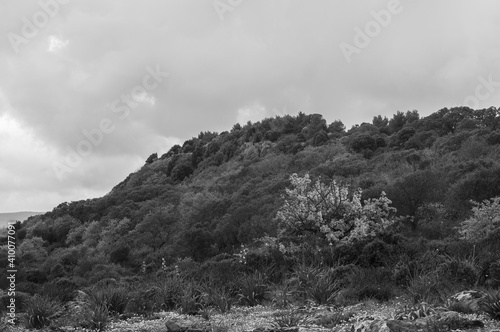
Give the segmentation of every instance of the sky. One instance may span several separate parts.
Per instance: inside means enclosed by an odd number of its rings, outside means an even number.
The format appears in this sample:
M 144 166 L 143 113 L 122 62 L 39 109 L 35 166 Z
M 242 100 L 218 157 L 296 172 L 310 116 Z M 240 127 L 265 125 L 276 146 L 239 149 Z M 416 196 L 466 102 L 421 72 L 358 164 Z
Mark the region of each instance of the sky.
M 173 144 L 179 144 L 203 131 L 220 132 L 231 129 L 234 124 L 301 112 L 322 114 L 328 123 L 339 119 L 348 127 L 372 120 L 377 114 L 390 117 L 398 111 L 418 110 L 423 117 L 445 107 L 466 106 L 481 108 L 500 105 L 500 1 L 432 0 L 349 1 L 345 0 L 46 0 L 0 0 L 0 212 L 31 211 L 49 211 L 60 203 L 103 196 L 130 173 L 138 170 L 152 153 L 164 154 Z

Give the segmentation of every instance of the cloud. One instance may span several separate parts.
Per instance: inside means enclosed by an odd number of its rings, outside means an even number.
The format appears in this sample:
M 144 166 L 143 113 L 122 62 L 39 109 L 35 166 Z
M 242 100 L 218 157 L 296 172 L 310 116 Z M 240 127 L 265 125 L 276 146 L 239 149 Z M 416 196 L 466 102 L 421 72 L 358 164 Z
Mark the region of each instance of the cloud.
M 180 1 L 74 0 L 58 7 L 57 13 L 25 44 L 19 45 L 19 53 L 15 53 L 7 37 L 0 40 L 0 89 L 9 108 L 0 107 L 0 114 L 15 120 L 23 130 L 30 133 L 31 141 L 14 144 L 51 161 L 37 160 L 38 168 L 26 169 L 28 179 L 46 178 L 36 188 L 53 193 L 54 199 L 77 196 L 79 192 L 103 193 L 122 179 L 109 177 L 109 168 L 118 177 L 134 170 L 153 152 L 167 150 L 172 142 L 181 142 L 203 131 L 228 131 L 234 123 L 297 112 L 322 113 L 329 122 L 340 119 L 347 125 L 370 121 L 375 114 L 390 116 L 398 111 L 418 109 L 423 116 L 444 107 L 458 105 L 474 92 L 480 77 L 491 75 L 500 82 L 500 42 L 497 37 L 500 3 L 496 1 L 483 1 L 479 4 L 463 0 L 441 2 L 400 0 L 401 10 L 348 64 L 339 46 L 342 42 L 353 43 L 357 28 L 364 29 L 374 18 L 372 11 L 378 12 L 388 8 L 389 1 L 354 2 L 319 0 L 313 2 L 274 0 L 245 1 L 224 14 L 222 22 L 210 1 L 186 0 Z M 68 149 L 75 149 L 86 137 L 84 133 L 97 129 L 104 118 L 110 120 L 115 128 L 61 184 L 48 165 L 66 158 Z M 43 9 L 37 1 L 0 2 L 0 11 L 3 15 L 0 35 L 21 34 L 24 22 Z M 134 87 L 141 86 L 148 70 L 157 66 L 170 74 L 157 88 L 136 94 L 135 104 L 126 117 L 112 110 L 111 105 L 118 100 L 123 107 L 122 95 L 129 95 Z M 481 102 L 481 106 L 498 105 L 500 92 Z M 0 166 L 2 174 L 17 172 L 12 163 Z M 30 158 L 19 156 L 16 162 L 25 163 Z M 46 149 L 37 150 L 35 142 Z

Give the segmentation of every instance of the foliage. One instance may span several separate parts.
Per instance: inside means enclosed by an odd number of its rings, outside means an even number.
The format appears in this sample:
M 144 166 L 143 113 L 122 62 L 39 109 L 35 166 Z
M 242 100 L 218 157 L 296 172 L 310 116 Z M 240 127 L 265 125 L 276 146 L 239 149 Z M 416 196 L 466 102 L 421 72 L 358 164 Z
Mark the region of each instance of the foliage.
M 277 117 L 235 126 L 232 130 L 220 133 L 203 132 L 159 157 L 153 153 L 147 162 L 101 198 L 62 203 L 48 213 L 28 219 L 17 227 L 18 289 L 67 301 L 73 299 L 74 291 L 108 278 L 135 280 L 128 286 L 130 301 L 126 310 L 148 315 L 155 311 L 210 306 L 227 310 L 235 296 L 244 304 L 260 303 L 265 299 L 274 299 L 275 305 L 285 307 L 299 301 L 329 302 L 319 296 L 332 279 L 341 290 L 335 299 L 388 298 L 394 294 L 395 283 L 415 301 L 437 302 L 449 292 L 476 284 L 491 287 L 500 286 L 497 208 L 499 203 L 493 198 L 499 195 L 500 155 L 498 140 L 500 113 L 496 107 L 474 111 L 467 107 L 443 108 L 421 119 L 416 111 L 398 112 L 391 118 L 375 117 L 372 122 L 355 125 L 348 131 L 339 119 L 329 124 L 318 114 Z M 306 289 L 295 284 L 277 285 L 270 297 L 268 284 L 288 279 L 297 262 L 317 263 L 323 274 L 334 265 L 332 275 Z M 250 282 L 242 276 L 274 267 L 263 280 Z M 0 271 L 0 286 L 5 289 L 8 281 L 6 271 Z M 209 296 L 199 285 L 206 285 L 222 293 Z M 180 290 L 192 282 L 194 288 L 182 299 Z M 2 246 L 0 260 L 7 267 L 7 249 Z M 465 258 L 474 244 L 477 260 Z M 472 210 L 471 199 L 482 202 Z M 400 216 L 394 218 L 395 207 Z
M 362 205 L 360 189 L 353 193 L 350 199 L 347 186 L 337 185 L 335 180 L 325 184 L 318 180 L 313 183 L 307 173 L 302 178 L 293 173 L 290 178 L 293 189 L 286 189 L 286 199 L 283 206 L 278 212 L 276 217 L 279 222 L 281 240 L 289 240 L 296 243 L 309 244 L 313 246 L 326 244 L 349 243 L 368 237 L 374 236 L 392 224 L 391 216 L 395 209 L 389 207 L 391 202 L 383 192 L 380 198 L 366 200 Z M 294 247 L 283 247 L 284 250 L 294 251 Z M 318 240 L 323 241 L 318 244 Z
M 500 235 L 500 196 L 481 202 L 483 203 L 473 202 L 475 206 L 472 210 L 474 212 L 472 217 L 462 222 L 459 229 L 459 233 L 463 239 L 473 242 L 480 242 L 492 239 L 497 239 Z
M 185 283 L 179 298 L 178 307 L 182 314 L 192 314 L 190 315 L 196 314 L 204 307 L 203 298 L 203 294 L 201 286 L 198 285 L 190 281 L 185 282 Z
M 86 295 L 86 301 L 96 307 L 101 305 L 105 306 L 109 314 L 115 315 L 119 315 L 124 313 L 127 306 L 130 301 L 129 291 L 123 287 L 119 287 L 109 286 L 111 287 L 101 288 L 96 287 L 88 289 L 85 293 Z
M 254 272 L 254 273 L 241 277 L 238 283 L 240 288 L 239 291 L 239 298 L 242 303 L 250 306 L 254 306 L 260 304 L 265 298 L 268 293 L 269 287 L 265 275 L 259 272 Z
M 274 286 L 271 292 L 272 300 L 273 305 L 280 309 L 284 309 L 289 307 L 294 301 L 294 293 L 292 289 L 291 284 L 289 280 L 284 280 L 279 284 Z
M 340 284 L 338 280 L 336 280 L 336 275 L 332 269 L 324 268 L 317 266 L 312 266 L 304 264 L 300 264 L 294 271 L 293 278 L 295 282 L 297 291 L 302 294 L 304 299 L 309 299 L 320 305 L 331 303 L 335 298 L 340 288 Z
M 487 292 L 486 291 L 486 295 L 479 303 L 479 308 L 484 312 L 491 318 L 496 320 L 500 320 L 500 290 L 491 290 Z
M 439 275 L 436 268 L 434 271 L 422 272 L 412 277 L 406 291 L 414 303 L 423 302 L 435 304 L 443 302 L 443 300 L 453 293 L 453 285 L 447 280 L 443 280 Z
M 89 307 L 85 317 L 87 318 L 83 322 L 83 326 L 95 330 L 100 331 L 104 331 L 108 325 L 109 321 L 109 312 L 106 305 L 102 304 L 95 304 L 91 307 Z
M 273 325 L 280 328 L 295 327 L 300 325 L 307 324 L 310 320 L 309 315 L 301 310 L 299 309 L 288 309 L 286 310 L 282 310 L 278 311 L 273 314 Z
M 27 324 L 29 328 L 33 328 L 40 329 L 44 327 L 49 326 L 52 322 L 55 316 L 60 313 L 61 307 L 57 302 L 46 297 L 38 295 L 35 295 L 28 300 L 27 301 L 26 306 L 27 320 L 28 318 Z
M 207 304 L 213 306 L 218 309 L 221 313 L 225 313 L 230 311 L 234 301 L 232 292 L 229 288 L 225 287 L 214 287 L 206 285 L 202 288 L 207 297 Z
M 367 299 L 372 299 L 380 301 L 386 301 L 392 298 L 395 294 L 395 285 L 391 282 L 390 271 L 384 268 L 357 268 L 352 270 L 348 277 L 349 283 L 339 296 L 345 301 L 350 302 L 355 302 Z
M 432 315 L 437 312 L 435 308 L 425 302 L 422 302 L 412 306 L 406 306 L 400 311 L 396 312 L 394 318 L 400 320 L 414 320 Z

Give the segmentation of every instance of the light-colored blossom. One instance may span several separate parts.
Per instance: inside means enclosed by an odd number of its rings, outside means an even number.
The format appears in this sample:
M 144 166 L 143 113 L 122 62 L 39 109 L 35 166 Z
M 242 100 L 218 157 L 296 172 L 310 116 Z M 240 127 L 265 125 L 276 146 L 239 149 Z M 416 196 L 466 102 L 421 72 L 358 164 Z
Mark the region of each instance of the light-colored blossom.
M 318 180 L 313 183 L 308 173 L 301 177 L 294 173 L 290 177 L 292 188 L 286 190 L 285 202 L 278 211 L 276 217 L 279 223 L 279 237 L 282 242 L 294 242 L 299 243 L 307 238 L 327 242 L 324 244 L 351 243 L 360 239 L 375 235 L 393 223 L 394 208 L 390 207 L 391 202 L 383 191 L 379 198 L 362 201 L 362 192 L 359 188 L 350 197 L 348 186 L 340 185 L 334 180 L 326 184 Z M 293 251 L 293 245 L 287 247 L 288 252 Z M 281 245 L 279 249 L 285 250 Z

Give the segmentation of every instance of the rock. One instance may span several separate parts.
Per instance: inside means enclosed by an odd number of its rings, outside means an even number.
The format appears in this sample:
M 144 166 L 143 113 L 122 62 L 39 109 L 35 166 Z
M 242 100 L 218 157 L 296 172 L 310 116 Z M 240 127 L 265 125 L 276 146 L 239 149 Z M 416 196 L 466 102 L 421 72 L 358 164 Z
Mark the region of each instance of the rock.
M 188 329 L 187 328 L 179 326 L 178 324 L 173 321 L 169 320 L 165 323 L 168 332 L 184 332 Z
M 484 323 L 478 320 L 471 320 L 461 316 L 455 312 L 444 312 L 442 313 L 417 319 L 413 321 L 391 320 L 382 320 L 378 319 L 374 320 L 367 320 L 354 324 L 351 329 L 352 332 L 417 332 L 425 330 L 438 330 L 443 331 L 476 328 L 484 328 Z
M 372 320 L 368 321 L 364 321 L 357 323 L 353 325 L 352 332 L 391 332 L 391 331 L 387 325 L 387 322 L 382 320 Z
M 434 316 L 429 317 L 430 321 L 434 320 L 440 326 L 445 326 L 451 330 L 461 329 L 465 329 L 477 327 L 484 328 L 484 323 L 479 320 L 472 320 L 464 317 L 455 312 L 450 311 L 448 312 L 444 312 Z
M 257 328 L 252 331 L 254 332 L 298 332 L 300 328 L 296 327 L 284 327 L 282 328 Z
M 479 313 L 479 303 L 484 296 L 484 294 L 477 291 L 470 290 L 468 291 L 463 291 L 449 297 L 446 305 L 449 310 L 466 313 Z
M 470 290 L 466 291 L 462 291 L 449 297 L 450 302 L 451 301 L 458 301 L 456 302 L 475 300 L 481 299 L 484 295 L 484 294 L 478 291 Z
M 385 323 L 391 332 L 403 332 L 418 331 L 420 327 L 420 324 L 413 322 L 404 321 L 398 320 L 389 320 Z

